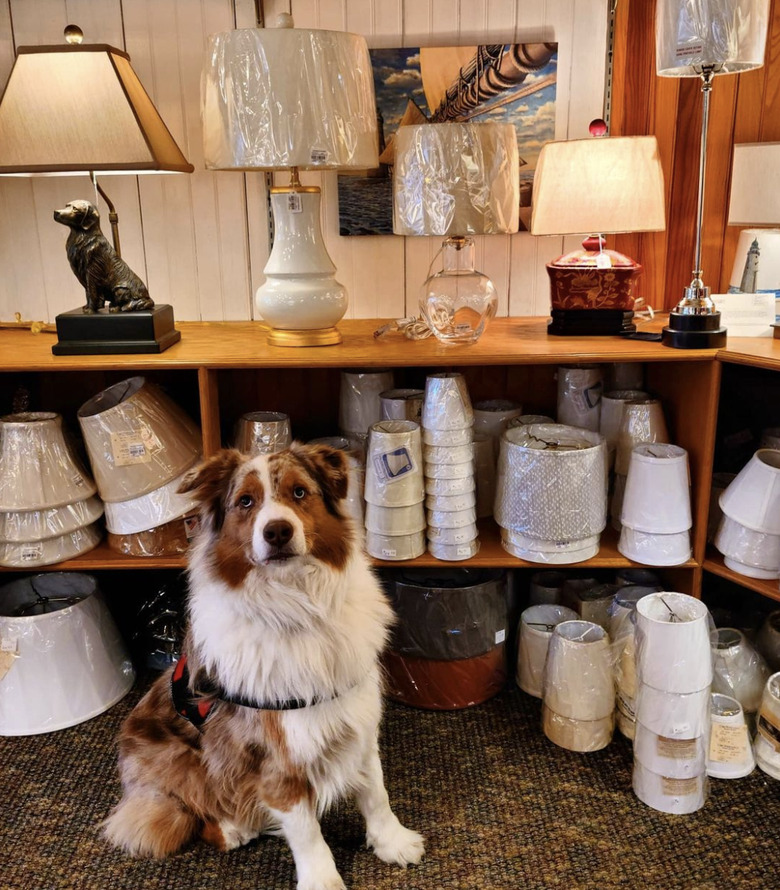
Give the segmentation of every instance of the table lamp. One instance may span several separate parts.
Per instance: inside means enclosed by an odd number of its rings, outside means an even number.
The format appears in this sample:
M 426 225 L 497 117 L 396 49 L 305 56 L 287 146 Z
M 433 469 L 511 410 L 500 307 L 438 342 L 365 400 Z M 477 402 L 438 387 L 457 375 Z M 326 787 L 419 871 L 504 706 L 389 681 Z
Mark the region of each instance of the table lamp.
M 740 232 L 730 283 L 730 291 L 751 293 L 771 291 L 780 292 L 780 202 L 780 143 L 755 143 L 734 145 L 730 202 L 728 220 L 729 225 L 750 226 Z
M 99 183 L 96 174 L 190 172 L 195 168 L 185 159 L 136 75 L 125 52 L 105 44 L 81 44 L 82 31 L 72 24 L 65 29 L 66 45 L 20 47 L 0 104 L 0 175 L 67 175 L 87 173 L 108 207 L 113 236 L 113 248 L 106 242 L 108 260 L 130 275 L 145 294 L 146 287 L 121 259 L 117 211 Z M 59 341 L 52 349 L 57 354 L 159 353 L 181 338 L 175 329 L 172 306 L 153 303 L 147 293 L 142 305 L 152 307 L 143 311 L 123 311 L 120 275 L 113 275 L 111 286 L 94 293 L 96 304 L 90 300 L 91 286 L 77 270 L 69 245 L 71 265 L 86 290 L 88 306 L 60 314 L 56 318 Z M 112 311 L 93 308 L 107 300 Z M 90 205 L 85 201 L 74 201 L 79 211 Z M 95 239 L 103 238 L 96 219 Z
M 347 290 L 333 277 L 336 270 L 324 244 L 320 223 L 320 188 L 300 185 L 298 170 L 332 170 L 378 167 L 378 143 L 372 69 L 365 38 L 337 31 L 295 29 L 290 15 L 280 14 L 276 28 L 235 30 L 218 33 L 210 37 L 202 82 L 202 111 L 206 168 L 218 170 L 285 170 L 290 172 L 290 184 L 270 189 L 274 228 L 273 246 L 264 272 L 267 280 L 256 291 L 256 309 L 270 328 L 269 343 L 276 346 L 324 346 L 342 342 L 336 325 L 347 311 Z
M 604 235 L 611 233 L 657 231 L 665 229 L 664 181 L 657 142 L 654 136 L 601 137 L 606 128 L 602 120 L 591 123 L 592 138 L 547 143 L 540 154 L 534 180 L 533 206 L 530 230 L 533 235 L 586 234 L 581 248 L 566 254 L 547 265 L 551 286 L 552 319 L 547 333 L 562 335 L 604 335 L 630 333 L 636 329 L 632 321 L 636 296 L 636 282 L 643 268 L 632 259 L 605 247 Z
M 496 312 L 497 302 L 495 287 L 488 277 L 474 269 L 474 235 L 517 232 L 519 225 L 519 158 L 515 128 L 512 124 L 452 122 L 399 127 L 395 139 L 395 163 L 393 171 L 393 229 L 395 234 L 415 236 L 444 236 L 441 251 L 444 269 L 426 279 L 420 301 L 421 314 L 440 343 L 459 344 L 475 342 Z
M 710 96 L 714 77 L 719 74 L 734 74 L 763 66 L 770 0 L 658 0 L 656 10 L 656 67 L 659 76 L 700 78 L 703 99 L 693 280 L 684 290 L 682 299 L 670 314 L 669 325 L 663 329 L 662 343 L 677 348 L 718 348 L 726 343 L 726 329 L 720 326 L 720 316 L 710 295 L 710 288 L 704 285 L 701 258 L 706 159 Z

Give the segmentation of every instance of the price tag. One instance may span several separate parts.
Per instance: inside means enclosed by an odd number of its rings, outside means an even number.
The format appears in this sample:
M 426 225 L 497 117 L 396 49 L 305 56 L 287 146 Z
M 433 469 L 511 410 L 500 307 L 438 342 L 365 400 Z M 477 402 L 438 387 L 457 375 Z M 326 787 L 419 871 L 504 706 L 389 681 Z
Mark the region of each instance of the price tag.
M 328 153 L 326 150 L 313 148 L 310 155 L 311 163 L 314 164 L 323 164 L 327 162 L 328 157 Z
M 292 192 L 287 195 L 287 210 L 292 213 L 302 213 L 302 203 L 300 195 L 296 192 Z
M 504 642 L 506 638 L 506 630 L 502 629 L 495 633 L 495 644 L 497 645 Z
M 732 725 L 713 723 L 711 729 L 709 752 L 709 760 L 720 763 L 729 764 L 740 764 L 746 761 L 749 748 L 749 738 L 746 725 Z
M 666 796 L 687 796 L 697 794 L 699 790 L 698 785 L 699 777 L 677 779 L 666 777 L 662 777 L 662 793 Z
M 140 429 L 131 431 L 110 433 L 111 448 L 114 459 L 115 466 L 120 467 L 151 462 L 152 454 L 145 437 Z
M 23 562 L 32 562 L 41 559 L 43 555 L 43 547 L 41 542 L 22 545 L 20 553 L 20 560 Z
M 656 743 L 656 748 L 658 756 L 677 760 L 694 759 L 697 757 L 697 739 L 678 739 L 659 736 Z

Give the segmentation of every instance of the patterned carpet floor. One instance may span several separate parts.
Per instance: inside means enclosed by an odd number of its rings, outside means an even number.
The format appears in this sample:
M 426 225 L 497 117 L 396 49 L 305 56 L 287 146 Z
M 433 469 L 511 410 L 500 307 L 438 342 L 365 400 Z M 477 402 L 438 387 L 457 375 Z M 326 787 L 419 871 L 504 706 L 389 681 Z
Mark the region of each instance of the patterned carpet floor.
M 582 756 L 556 747 L 540 732 L 540 702 L 512 687 L 486 704 L 466 711 L 443 713 L 419 711 L 389 702 L 383 727 L 382 750 L 391 801 L 402 822 L 426 835 L 427 853 L 422 863 L 405 871 L 382 863 L 363 847 L 363 830 L 358 812 L 348 803 L 325 815 L 322 829 L 350 890 L 523 890 L 639 888 L 650 890 L 777 890 L 780 886 L 780 784 L 758 771 L 741 781 L 712 781 L 710 797 L 702 811 L 690 816 L 666 816 L 643 805 L 631 792 L 631 745 L 619 735 L 606 750 Z M 115 736 L 121 721 L 139 696 L 137 690 L 109 712 L 73 729 L 42 736 L 0 739 L 0 889 L 7 890 L 291 890 L 296 885 L 291 855 L 282 839 L 267 837 L 226 855 L 200 843 L 165 861 L 132 860 L 106 846 L 96 827 L 120 796 L 115 764 Z

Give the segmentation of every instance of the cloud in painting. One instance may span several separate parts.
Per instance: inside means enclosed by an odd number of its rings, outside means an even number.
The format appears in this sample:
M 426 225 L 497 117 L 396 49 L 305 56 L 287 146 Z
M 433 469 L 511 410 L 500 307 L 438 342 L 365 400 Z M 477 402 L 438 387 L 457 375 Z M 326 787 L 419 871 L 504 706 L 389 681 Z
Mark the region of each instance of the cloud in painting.
M 412 89 L 418 86 L 421 82 L 421 73 L 412 69 L 404 69 L 403 71 L 390 73 L 383 82 L 388 86 L 398 89 Z

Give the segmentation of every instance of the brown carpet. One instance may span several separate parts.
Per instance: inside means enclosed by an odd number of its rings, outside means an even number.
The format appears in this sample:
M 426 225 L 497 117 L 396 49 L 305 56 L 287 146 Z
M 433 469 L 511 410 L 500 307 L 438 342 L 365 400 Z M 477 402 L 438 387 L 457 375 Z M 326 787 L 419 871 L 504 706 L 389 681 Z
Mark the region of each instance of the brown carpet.
M 630 789 L 631 746 L 620 736 L 603 752 L 581 756 L 555 747 L 540 732 L 540 703 L 513 687 L 481 707 L 450 713 L 424 712 L 389 703 L 383 730 L 383 755 L 391 801 L 402 822 L 426 835 L 427 853 L 422 864 L 404 871 L 381 862 L 363 848 L 362 820 L 350 804 L 327 814 L 322 825 L 347 886 L 355 890 L 448 890 L 519 890 L 639 888 L 650 890 L 780 889 L 780 784 L 758 771 L 746 779 L 730 782 L 713 780 L 710 799 L 698 814 L 674 817 L 655 812 L 637 800 Z M 9 890 L 290 890 L 295 886 L 293 861 L 283 840 L 269 837 L 224 855 L 200 843 L 166 861 L 131 860 L 105 845 L 96 827 L 118 798 L 114 738 L 120 722 L 139 695 L 135 692 L 108 713 L 78 727 L 45 736 L 0 739 L 0 889 Z

